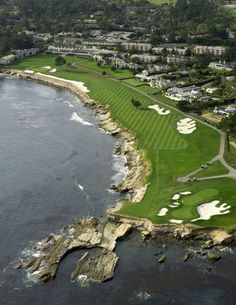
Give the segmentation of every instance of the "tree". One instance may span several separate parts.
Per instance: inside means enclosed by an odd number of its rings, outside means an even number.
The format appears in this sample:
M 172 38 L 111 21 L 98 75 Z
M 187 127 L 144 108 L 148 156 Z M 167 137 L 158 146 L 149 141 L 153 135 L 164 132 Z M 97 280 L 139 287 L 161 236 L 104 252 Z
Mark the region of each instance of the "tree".
M 63 66 L 66 62 L 66 59 L 65 61 L 64 57 L 61 56 L 57 56 L 55 60 L 55 64 L 56 66 L 60 66 L 60 70 L 62 65 Z

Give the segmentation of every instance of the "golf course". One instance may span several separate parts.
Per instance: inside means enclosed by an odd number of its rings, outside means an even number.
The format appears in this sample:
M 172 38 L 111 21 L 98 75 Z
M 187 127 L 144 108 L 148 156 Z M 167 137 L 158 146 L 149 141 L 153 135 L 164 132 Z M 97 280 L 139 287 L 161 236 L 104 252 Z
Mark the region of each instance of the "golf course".
M 137 149 L 144 151 L 145 157 L 150 163 L 152 173 L 146 178 L 149 186 L 142 201 L 138 203 L 131 203 L 124 201 L 122 207 L 118 213 L 124 215 L 145 218 L 159 224 L 171 222 L 180 223 L 191 223 L 203 227 L 218 227 L 229 231 L 236 228 L 236 180 L 229 177 L 213 177 L 227 175 L 228 170 L 220 160 L 211 161 L 219 154 L 221 142 L 221 134 L 215 129 L 202 122 L 196 118 L 192 118 L 176 109 L 162 99 L 158 100 L 158 90 L 149 87 L 135 80 L 132 73 L 127 70 L 117 70 L 113 71 L 108 67 L 97 67 L 96 62 L 81 58 L 66 57 L 66 64 L 60 67 L 55 66 L 55 55 L 40 55 L 16 61 L 9 68 L 23 71 L 28 70 L 54 76 L 65 79 L 82 82 L 89 90 L 88 94 L 91 99 L 107 106 L 112 118 L 125 130 L 129 131 L 137 137 Z M 201 169 L 194 178 L 181 183 L 178 177 L 185 176 L 197 169 Z M 201 209 L 206 212 L 200 220 L 198 206 L 209 203 Z M 156 104 L 163 110 L 159 112 L 148 107 Z M 136 107 L 131 101 L 138 101 L 140 106 Z M 188 118 L 191 126 L 183 126 Z M 211 205 L 215 205 L 214 209 L 209 212 Z M 44 68 L 48 65 L 52 70 Z M 163 208 L 166 213 L 160 213 Z M 181 129 L 176 127 L 182 125 Z

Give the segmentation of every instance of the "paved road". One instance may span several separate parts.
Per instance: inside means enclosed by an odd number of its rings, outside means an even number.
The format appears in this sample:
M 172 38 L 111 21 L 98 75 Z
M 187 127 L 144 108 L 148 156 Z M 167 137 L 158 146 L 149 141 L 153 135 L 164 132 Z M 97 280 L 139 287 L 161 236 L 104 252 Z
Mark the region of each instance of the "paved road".
M 122 82 L 122 84 L 138 92 L 144 96 L 149 98 L 155 102 L 163 106 L 188 117 L 200 123 L 217 131 L 220 135 L 220 145 L 219 152 L 215 157 L 208 161 L 208 162 L 213 163 L 218 160 L 222 163 L 223 166 L 229 170 L 229 173 L 224 175 L 212 176 L 199 178 L 196 180 L 208 180 L 213 179 L 224 178 L 226 177 L 236 179 L 236 169 L 232 167 L 224 160 L 224 156 L 226 139 L 226 134 L 215 127 L 189 114 L 184 113 L 180 110 L 170 105 L 168 105 L 163 102 L 158 100 L 154 97 L 139 90 L 139 89 L 132 86 L 126 83 Z M 204 169 L 201 167 L 184 176 L 176 178 L 178 182 L 186 182 L 192 177 Z M 101 76 L 101 73 L 92 69 L 86 67 L 81 64 L 81 66 L 89 71 L 90 71 Z M 110 76 L 109 77 L 109 78 L 117 82 L 121 82 L 122 81 Z

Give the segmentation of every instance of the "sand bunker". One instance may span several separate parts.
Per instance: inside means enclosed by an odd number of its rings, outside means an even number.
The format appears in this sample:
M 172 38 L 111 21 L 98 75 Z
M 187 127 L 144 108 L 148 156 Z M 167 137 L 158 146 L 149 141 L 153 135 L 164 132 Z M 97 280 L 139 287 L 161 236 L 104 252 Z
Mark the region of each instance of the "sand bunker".
M 185 192 L 180 192 L 180 195 L 191 195 L 193 193 L 189 191 L 183 191 Z
M 172 198 L 172 200 L 178 200 L 180 198 L 180 194 L 174 194 Z
M 156 113 L 157 111 L 159 115 L 166 115 L 170 114 L 170 111 L 160 107 L 159 105 L 150 105 L 152 106 L 148 106 L 148 108 L 156 111 Z
M 169 221 L 170 223 L 179 224 L 183 223 L 183 220 L 171 219 Z
M 45 66 L 43 67 L 42 68 L 49 70 L 51 69 L 51 66 Z
M 230 207 L 232 206 L 225 204 L 227 203 L 220 204 L 220 201 L 216 200 L 214 200 L 214 201 L 202 204 L 196 208 L 198 212 L 200 217 L 192 220 L 192 222 L 194 222 L 200 220 L 209 220 L 212 216 L 216 215 L 220 215 L 227 214 L 230 212 Z
M 52 69 L 48 72 L 53 73 L 54 73 L 58 70 L 56 69 Z
M 83 125 L 90 126 L 94 126 L 92 123 L 88 122 L 83 119 L 82 119 L 75 111 L 72 115 L 70 120 L 72 121 L 81 123 Z
M 32 70 L 24 70 L 24 73 L 30 74 L 34 74 L 35 72 Z
M 186 119 L 182 119 L 178 122 L 177 123 L 177 129 L 179 133 L 184 134 L 190 134 L 194 132 L 197 128 L 196 127 L 196 121 L 193 120 L 189 118 L 184 118 Z
M 168 210 L 167 208 L 161 208 L 157 215 L 158 216 L 165 216 L 167 214 Z

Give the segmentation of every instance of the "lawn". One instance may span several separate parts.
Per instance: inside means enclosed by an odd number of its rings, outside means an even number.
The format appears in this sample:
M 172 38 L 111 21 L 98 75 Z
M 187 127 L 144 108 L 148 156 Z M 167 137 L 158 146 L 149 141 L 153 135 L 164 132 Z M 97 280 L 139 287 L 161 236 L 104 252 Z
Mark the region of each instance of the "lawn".
M 219 160 L 217 160 L 212 164 L 207 167 L 209 168 L 204 169 L 195 175 L 195 177 L 199 178 L 204 177 L 208 177 L 217 175 L 221 175 L 228 174 L 229 171 L 225 168 Z
M 175 0 L 149 0 L 149 2 L 155 5 L 159 5 L 165 3 L 174 3 L 177 1 Z
M 209 200 L 218 199 L 228 203 L 232 206 L 230 214 L 212 217 L 209 221 L 199 221 L 194 223 L 203 226 L 216 226 L 228 229 L 236 228 L 235 220 L 236 216 L 236 181 L 229 179 L 225 179 L 191 182 L 185 184 L 177 183 L 176 177 L 185 175 L 198 168 L 218 154 L 220 139 L 219 132 L 197 121 L 197 130 L 191 134 L 187 135 L 180 134 L 176 129 L 177 122 L 187 116 L 170 108 L 171 114 L 164 116 L 160 116 L 154 110 L 146 109 L 148 105 L 155 104 L 154 100 L 141 91 L 142 86 L 133 88 L 120 81 L 111 79 L 109 75 L 103 75 L 94 62 L 90 62 L 76 58 L 68 57 L 66 62 L 75 63 L 73 67 L 65 66 L 52 75 L 67 79 L 83 81 L 90 91 L 89 95 L 92 99 L 108 106 L 114 120 L 118 122 L 137 136 L 137 146 L 145 151 L 145 156 L 151 163 L 151 173 L 147 180 L 150 185 L 141 203 L 133 204 L 125 201 L 119 213 L 139 217 L 145 217 L 156 223 L 166 223 L 170 219 L 180 217 L 187 223 L 197 216 L 197 205 Z M 41 68 L 48 65 L 54 68 L 54 56 L 36 56 L 15 63 L 12 68 L 24 70 L 29 69 L 49 74 L 48 70 Z M 165 217 L 156 216 L 160 208 L 168 206 L 173 194 L 181 191 L 191 191 L 193 198 L 187 204 L 183 203 L 173 211 L 169 211 Z M 158 95 L 157 99 L 163 108 L 168 109 L 165 97 Z M 138 100 L 143 104 L 140 108 L 134 107 L 131 102 L 132 98 Z M 218 169 L 213 165 L 215 173 Z M 209 188 L 216 191 L 209 192 Z

